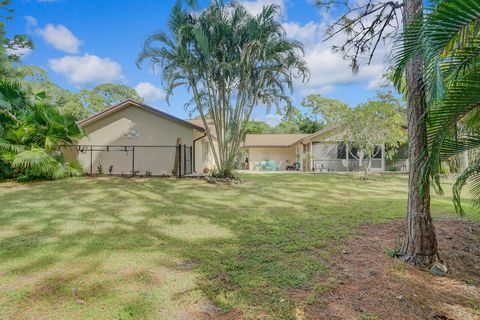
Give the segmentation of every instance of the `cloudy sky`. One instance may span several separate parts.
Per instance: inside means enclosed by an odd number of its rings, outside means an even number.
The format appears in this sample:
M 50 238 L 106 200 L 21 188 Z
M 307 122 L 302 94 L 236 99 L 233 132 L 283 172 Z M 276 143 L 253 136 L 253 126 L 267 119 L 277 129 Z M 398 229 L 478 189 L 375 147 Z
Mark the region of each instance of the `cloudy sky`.
M 7 34 L 23 33 L 29 35 L 34 41 L 36 48 L 29 52 L 25 52 L 24 63 L 39 66 L 47 70 L 50 78 L 63 87 L 73 90 L 92 87 L 99 83 L 110 82 L 125 84 L 135 88 L 144 98 L 146 102 L 153 106 L 180 117 L 188 117 L 183 105 L 189 100 L 189 93 L 182 89 L 178 89 L 170 100 L 170 106 L 166 103 L 160 76 L 153 74 L 146 64 L 141 70 L 136 67 L 135 61 L 146 36 L 156 31 L 164 29 L 171 9 L 175 1 L 171 0 L 138 0 L 134 1 L 102 0 L 19 0 L 13 5 L 15 10 L 15 20 L 7 25 Z M 308 93 L 317 93 L 341 100 L 353 106 L 373 96 L 381 81 L 381 76 L 385 68 L 381 53 L 371 65 L 362 67 L 358 75 L 353 76 L 346 61 L 330 50 L 332 45 L 343 40 L 341 36 L 327 42 L 323 42 L 326 26 L 335 19 L 335 14 L 322 12 L 314 5 L 312 0 L 246 0 L 242 3 L 253 13 L 259 12 L 264 4 L 275 2 L 283 8 L 282 20 L 285 31 L 290 38 L 304 42 L 306 58 L 311 71 L 310 81 L 305 85 L 298 84 L 292 95 L 297 105 Z M 255 113 L 255 118 L 265 120 L 272 124 L 276 123 L 280 117 L 274 114 L 267 115 L 260 107 Z

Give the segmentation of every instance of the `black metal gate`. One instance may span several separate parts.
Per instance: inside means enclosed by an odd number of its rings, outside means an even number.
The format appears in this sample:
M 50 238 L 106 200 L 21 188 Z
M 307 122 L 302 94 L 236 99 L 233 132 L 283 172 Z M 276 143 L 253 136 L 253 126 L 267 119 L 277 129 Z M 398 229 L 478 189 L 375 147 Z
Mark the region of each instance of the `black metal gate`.
M 179 165 L 180 169 L 179 177 L 181 177 L 187 175 L 192 174 L 193 170 L 193 154 L 192 156 L 193 149 L 191 146 L 181 145 L 179 145 L 180 161 L 179 160 L 180 166 Z

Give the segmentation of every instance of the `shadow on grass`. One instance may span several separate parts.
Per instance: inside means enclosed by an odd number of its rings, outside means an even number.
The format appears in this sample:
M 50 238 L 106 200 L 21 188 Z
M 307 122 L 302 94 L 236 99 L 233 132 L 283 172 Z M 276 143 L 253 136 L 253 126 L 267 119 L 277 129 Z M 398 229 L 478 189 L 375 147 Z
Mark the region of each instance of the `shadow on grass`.
M 36 183 L 27 186 L 0 188 L 0 260 L 5 262 L 2 271 L 14 282 L 16 274 L 29 274 L 35 277 L 35 286 L 28 296 L 32 304 L 41 297 L 52 300 L 71 298 L 71 288 L 77 286 L 87 274 L 97 274 L 83 290 L 81 299 L 99 299 L 117 294 L 111 288 L 126 282 L 142 293 L 128 298 L 114 314 L 133 319 L 155 315 L 155 297 L 149 297 L 145 290 L 153 280 L 148 270 L 159 266 L 178 272 L 184 265 L 201 275 L 197 283 L 207 297 L 225 310 L 238 307 L 248 314 L 267 314 L 272 317 L 290 318 L 296 305 L 287 292 L 293 289 L 309 289 L 328 272 L 328 256 L 336 250 L 335 241 L 349 234 L 351 227 L 367 222 L 379 222 L 403 216 L 406 196 L 406 177 L 375 177 L 366 182 L 349 175 L 270 175 L 266 176 L 246 176 L 243 184 L 236 186 L 212 185 L 196 180 L 154 179 L 125 180 L 119 178 L 103 179 L 70 179 L 61 181 Z M 141 270 L 122 270 L 122 262 L 114 262 L 117 273 L 104 278 L 99 270 L 106 269 L 107 256 L 140 256 L 138 264 Z M 146 262 L 142 268 L 141 259 L 155 255 L 155 263 Z M 443 202 L 439 205 L 448 213 L 454 210 Z M 58 266 L 73 266 L 71 270 L 57 270 Z M 140 275 L 124 279 L 125 272 Z

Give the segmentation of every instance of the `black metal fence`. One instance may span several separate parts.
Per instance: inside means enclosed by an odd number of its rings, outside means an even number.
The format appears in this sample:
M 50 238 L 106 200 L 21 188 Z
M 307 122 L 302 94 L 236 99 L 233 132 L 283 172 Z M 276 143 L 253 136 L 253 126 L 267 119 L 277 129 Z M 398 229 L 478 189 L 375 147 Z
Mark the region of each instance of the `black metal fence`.
M 173 176 L 182 177 L 192 173 L 193 161 L 193 147 L 185 145 L 170 146 L 126 145 L 67 145 L 61 147 L 62 151 L 66 158 L 71 160 L 75 159 L 79 161 L 85 171 L 91 175 L 102 175 L 141 176 Z

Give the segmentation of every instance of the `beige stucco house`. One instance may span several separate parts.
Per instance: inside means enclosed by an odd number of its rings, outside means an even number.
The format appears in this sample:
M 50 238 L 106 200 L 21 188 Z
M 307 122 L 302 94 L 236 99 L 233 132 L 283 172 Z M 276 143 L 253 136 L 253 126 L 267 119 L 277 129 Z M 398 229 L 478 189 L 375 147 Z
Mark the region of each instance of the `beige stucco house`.
M 203 127 L 175 117 L 152 107 L 131 100 L 127 100 L 78 123 L 86 135 L 75 146 L 71 146 L 68 151 L 70 154 L 74 153 L 79 162 L 87 173 L 105 173 L 129 175 L 133 173 L 140 175 L 169 175 L 176 174 L 173 170 L 181 170 L 182 174 L 187 174 L 207 168 L 212 168 L 214 164 L 208 146 Z
M 95 174 L 97 173 L 127 175 L 183 175 L 212 169 L 215 165 L 214 158 L 209 145 L 203 120 L 183 120 L 141 103 L 127 100 L 80 122 L 79 126 L 84 130 L 85 136 L 74 146 L 69 146 L 65 151 L 69 158 L 76 158 L 87 173 Z M 324 172 L 358 170 L 362 163 L 355 158 L 355 150 L 346 151 L 348 147 L 343 143 L 342 134 L 337 127 L 329 127 L 312 134 L 247 134 L 241 146 L 242 151 L 237 163 L 237 169 L 277 171 L 292 170 Z M 371 170 L 386 171 L 385 147 L 380 145 L 376 156 L 371 163 Z M 214 147 L 216 148 L 215 128 L 211 119 L 206 122 L 213 137 Z

